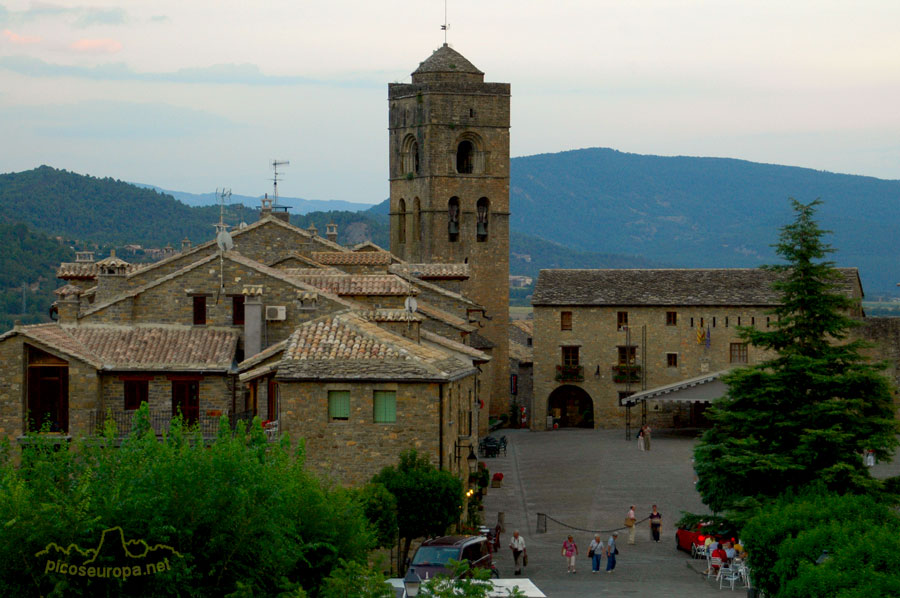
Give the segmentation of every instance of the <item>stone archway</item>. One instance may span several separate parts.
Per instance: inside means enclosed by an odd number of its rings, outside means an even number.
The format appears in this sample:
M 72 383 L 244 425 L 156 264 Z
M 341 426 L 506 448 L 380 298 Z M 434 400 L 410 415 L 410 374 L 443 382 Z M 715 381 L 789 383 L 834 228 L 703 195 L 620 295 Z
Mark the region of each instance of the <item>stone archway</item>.
M 564 385 L 555 389 L 548 398 L 548 415 L 553 417 L 555 423 L 562 427 L 577 427 L 594 428 L 593 402 L 588 393 L 583 389 L 574 385 Z

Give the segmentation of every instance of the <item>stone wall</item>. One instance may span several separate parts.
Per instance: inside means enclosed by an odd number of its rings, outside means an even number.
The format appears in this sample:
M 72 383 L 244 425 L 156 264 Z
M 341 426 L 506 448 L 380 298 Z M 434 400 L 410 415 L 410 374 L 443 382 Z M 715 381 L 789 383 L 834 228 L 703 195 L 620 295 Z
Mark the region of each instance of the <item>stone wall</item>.
M 461 466 L 465 471 L 468 442 L 477 443 L 477 435 L 459 441 L 461 417 L 465 433 L 474 400 L 473 376 L 454 383 L 388 383 L 279 381 L 280 411 L 279 430 L 295 443 L 301 438 L 305 439 L 307 465 L 315 471 L 343 484 L 362 485 L 385 466 L 395 465 L 401 452 L 412 448 L 427 456 L 436 467 L 459 473 L 460 467 L 455 448 L 458 441 L 461 446 Z M 396 390 L 396 423 L 373 423 L 373 393 L 377 390 Z M 350 390 L 350 416 L 348 421 L 328 421 L 328 390 Z
M 743 306 L 727 307 L 552 307 L 536 306 L 534 310 L 534 408 L 533 429 L 545 429 L 549 397 L 553 390 L 565 384 L 573 384 L 585 390 L 593 401 L 594 423 L 596 427 L 617 427 L 624 423 L 625 408 L 619 405 L 619 393 L 627 391 L 636 392 L 678 382 L 690 378 L 730 368 L 730 344 L 739 342 L 736 326 L 752 325 L 765 328 L 769 309 Z M 618 364 L 618 347 L 626 345 L 627 332 L 617 326 L 617 314 L 627 310 L 631 345 L 635 346 L 636 362 L 641 368 L 643 380 L 627 384 L 615 382 L 612 368 Z M 563 346 L 579 347 L 579 362 L 583 369 L 583 381 L 556 381 L 557 366 L 562 364 L 561 350 Z M 661 408 L 657 411 L 651 407 L 651 423 L 670 426 L 677 409 Z M 747 347 L 748 362 L 752 364 L 768 358 L 765 353 L 753 347 Z M 572 311 L 572 330 L 561 330 L 561 311 Z M 710 346 L 697 340 L 697 328 L 702 324 L 703 331 L 710 330 Z M 667 325 L 666 312 L 676 311 L 676 325 Z M 677 366 L 670 368 L 667 357 L 670 353 L 677 356 Z M 646 326 L 646 347 L 642 341 L 642 332 Z
M 26 384 L 26 343 L 68 362 L 68 369 L 69 435 L 76 436 L 86 434 L 90 428 L 91 419 L 100 406 L 100 389 L 97 371 L 91 366 L 46 347 L 17 335 L 0 342 L 0 437 L 8 438 L 13 444 L 26 430 L 27 389 Z
M 206 416 L 211 411 L 217 411 L 223 414 L 232 413 L 232 383 L 230 378 L 224 375 L 203 375 L 200 380 L 199 399 L 200 414 Z M 102 410 L 120 413 L 124 411 L 124 379 L 141 374 L 105 374 L 101 376 L 102 400 Z M 154 374 L 148 382 L 148 406 L 151 411 L 171 413 L 172 409 L 172 380 L 168 374 Z

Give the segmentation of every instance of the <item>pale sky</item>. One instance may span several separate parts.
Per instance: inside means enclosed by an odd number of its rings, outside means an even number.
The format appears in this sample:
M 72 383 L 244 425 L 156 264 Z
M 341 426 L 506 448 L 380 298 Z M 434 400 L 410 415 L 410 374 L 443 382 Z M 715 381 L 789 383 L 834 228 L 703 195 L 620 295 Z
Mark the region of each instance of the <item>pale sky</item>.
M 375 203 L 387 197 L 387 82 L 409 81 L 409 74 L 443 42 L 444 1 L 280 0 L 96 0 L 43 2 L 0 0 L 0 173 L 44 165 L 200 194 L 225 186 L 240 194 L 259 195 L 271 189 L 271 159 L 291 160 L 278 191 L 285 196 Z M 896 0 L 709 0 L 448 0 L 449 43 L 494 81 L 512 83 L 512 156 L 604 146 L 633 153 L 728 157 L 900 180 L 900 3 Z

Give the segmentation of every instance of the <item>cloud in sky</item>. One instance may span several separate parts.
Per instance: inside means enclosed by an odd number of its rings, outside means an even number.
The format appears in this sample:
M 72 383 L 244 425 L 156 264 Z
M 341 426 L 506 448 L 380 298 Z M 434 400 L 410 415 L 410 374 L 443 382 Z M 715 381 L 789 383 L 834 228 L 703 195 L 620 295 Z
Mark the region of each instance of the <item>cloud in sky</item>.
M 3 37 L 7 39 L 10 43 L 20 45 L 36 44 L 43 40 L 38 36 L 28 36 L 16 34 L 8 29 L 2 31 Z
M 73 50 L 80 52 L 93 53 L 107 53 L 109 54 L 116 53 L 122 50 L 123 46 L 121 42 L 117 40 L 108 38 L 88 39 L 83 38 L 72 43 L 69 47 Z
M 383 80 L 353 79 L 324 80 L 299 76 L 265 75 L 256 64 L 222 64 L 205 67 L 195 67 L 183 68 L 173 72 L 138 72 L 124 63 L 107 63 L 91 67 L 53 63 L 30 56 L 0 56 L 0 67 L 30 77 L 72 77 L 96 80 L 119 81 L 137 81 L 206 84 L 232 84 L 254 86 L 281 86 L 314 85 L 357 88 L 383 87 Z M 72 45 L 72 49 L 89 52 L 116 52 L 122 49 L 122 43 L 111 39 L 80 40 Z
M 128 14 L 122 9 L 117 7 L 105 8 L 85 6 L 68 7 L 46 2 L 33 2 L 26 10 L 9 10 L 0 5 L 0 22 L 19 23 L 31 22 L 43 19 L 61 17 L 70 20 L 75 27 L 83 28 L 98 25 L 118 25 L 126 23 Z

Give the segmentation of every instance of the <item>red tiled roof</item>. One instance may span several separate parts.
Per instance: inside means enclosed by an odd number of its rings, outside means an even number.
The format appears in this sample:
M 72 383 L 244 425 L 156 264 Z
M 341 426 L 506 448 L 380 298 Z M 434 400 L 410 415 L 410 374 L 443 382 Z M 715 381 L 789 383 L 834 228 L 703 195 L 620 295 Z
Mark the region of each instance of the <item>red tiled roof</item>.
M 285 274 L 298 281 L 340 296 L 396 296 L 415 295 L 419 292 L 396 276 L 388 274 L 363 274 L 353 275 L 349 274 L 331 275 L 293 275 L 290 270 L 284 270 Z
M 381 265 L 386 266 L 391 263 L 391 256 L 390 252 L 380 251 L 348 252 L 311 252 L 311 258 L 324 265 Z
M 95 279 L 101 267 L 101 262 L 62 262 L 59 267 L 56 276 L 61 279 Z M 126 270 L 129 274 L 143 267 L 147 266 L 147 264 L 129 264 L 122 262 Z M 106 258 L 105 262 L 111 258 Z M 117 260 L 119 258 L 112 258 Z
M 445 264 L 439 263 L 409 263 L 408 267 L 411 275 L 422 279 L 465 279 L 469 278 L 469 265 L 465 263 L 449 263 Z M 406 267 L 401 264 L 401 268 Z

